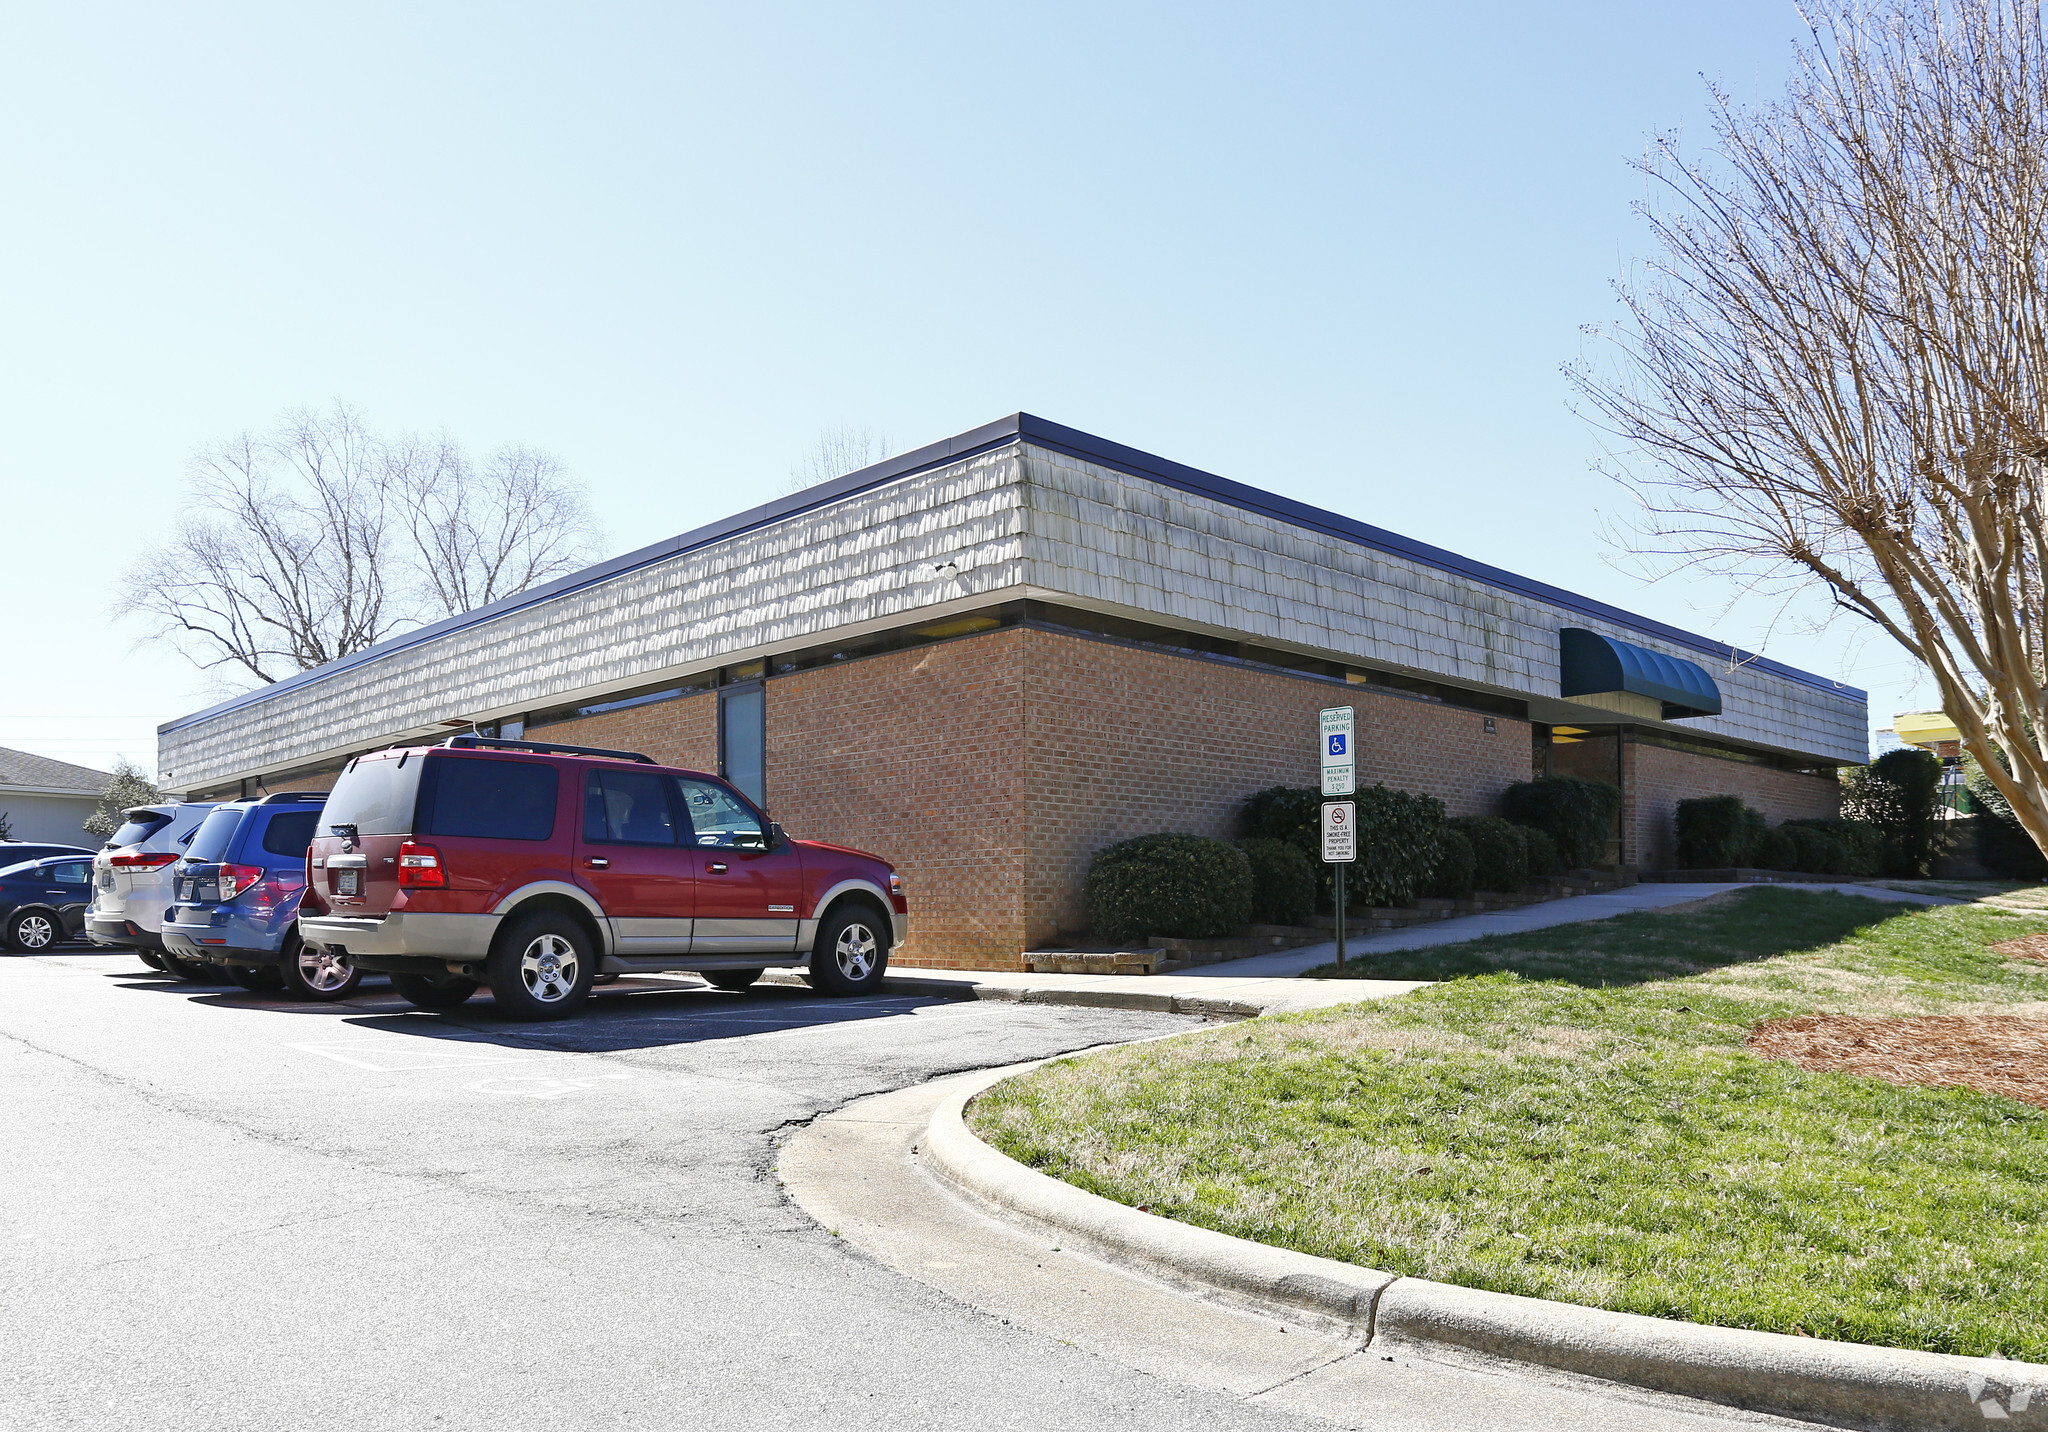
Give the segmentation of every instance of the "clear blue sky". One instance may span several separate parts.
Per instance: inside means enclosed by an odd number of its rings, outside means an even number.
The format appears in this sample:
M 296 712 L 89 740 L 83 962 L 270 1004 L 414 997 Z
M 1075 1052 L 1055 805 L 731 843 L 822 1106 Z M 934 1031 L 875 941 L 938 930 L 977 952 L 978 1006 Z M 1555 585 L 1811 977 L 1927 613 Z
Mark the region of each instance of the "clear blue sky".
M 9 528 L 0 743 L 103 766 L 118 750 L 153 764 L 153 725 L 206 703 L 203 678 L 108 617 L 112 578 L 175 517 L 193 449 L 296 406 L 347 400 L 383 429 L 446 430 L 477 450 L 516 440 L 554 450 L 590 485 L 613 551 L 638 546 L 773 496 L 823 426 L 863 423 L 902 450 L 1022 408 L 1712 634 L 1871 689 L 1874 724 L 1926 695 L 1903 656 L 1842 623 L 1824 630 L 1695 575 L 1646 584 L 1598 529 L 1630 513 L 1629 495 L 1589 469 L 1601 438 L 1570 410 L 1559 366 L 1581 351 L 1580 325 L 1611 317 L 1610 284 L 1644 242 L 1628 207 L 1643 187 L 1626 163 L 1660 127 L 1700 132 L 1703 72 L 1748 95 L 1780 88 L 1797 22 L 1789 3 L 1280 7 L 1092 4 L 1023 7 L 783 5 L 42 6 L 16 10 L 1 56 L 0 476 Z

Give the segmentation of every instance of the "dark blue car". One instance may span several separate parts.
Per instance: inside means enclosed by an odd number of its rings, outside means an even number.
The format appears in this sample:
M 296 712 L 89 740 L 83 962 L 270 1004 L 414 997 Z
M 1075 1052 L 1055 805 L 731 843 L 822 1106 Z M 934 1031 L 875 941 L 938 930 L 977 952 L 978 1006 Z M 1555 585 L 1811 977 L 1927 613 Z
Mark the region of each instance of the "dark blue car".
M 164 952 L 176 973 L 204 974 L 212 967 L 247 989 L 283 989 L 297 998 L 326 1001 L 345 998 L 360 984 L 360 973 L 349 962 L 302 948 L 294 926 L 304 888 L 304 860 L 326 798 L 324 793 L 278 793 L 253 801 L 228 802 L 215 807 L 201 823 L 173 871 L 173 904 L 166 909 L 162 930 Z
M 21 953 L 39 953 L 80 934 L 92 892 L 93 867 L 90 852 L 73 857 L 57 856 L 0 867 L 0 945 Z

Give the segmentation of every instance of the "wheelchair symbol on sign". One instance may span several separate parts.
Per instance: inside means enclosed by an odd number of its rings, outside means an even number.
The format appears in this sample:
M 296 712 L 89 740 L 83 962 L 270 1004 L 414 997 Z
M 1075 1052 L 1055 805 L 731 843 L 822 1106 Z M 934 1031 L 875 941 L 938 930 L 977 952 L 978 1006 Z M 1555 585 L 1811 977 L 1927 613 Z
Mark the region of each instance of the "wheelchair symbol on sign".
M 1329 754 L 1333 756 L 1341 756 L 1345 754 L 1346 738 L 1343 734 L 1331 734 L 1329 738 Z

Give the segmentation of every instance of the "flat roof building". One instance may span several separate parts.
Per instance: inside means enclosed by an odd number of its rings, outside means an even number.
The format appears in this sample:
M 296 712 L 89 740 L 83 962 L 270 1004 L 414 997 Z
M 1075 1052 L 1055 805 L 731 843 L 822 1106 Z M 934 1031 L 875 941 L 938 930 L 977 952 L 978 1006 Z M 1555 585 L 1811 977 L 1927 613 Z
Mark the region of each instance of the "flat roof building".
M 645 751 L 668 763 L 724 772 L 797 834 L 868 848 L 902 865 L 918 914 L 899 962 L 1015 967 L 1023 950 L 1081 927 L 1080 882 L 1095 850 L 1156 829 L 1230 835 L 1243 797 L 1268 785 L 1315 783 L 1314 713 L 1334 703 L 1357 707 L 1360 780 L 1437 794 L 1455 814 L 1488 813 L 1505 785 L 1545 771 L 1607 778 L 1625 791 L 1615 859 L 1649 867 L 1672 863 L 1677 799 L 1735 792 L 1774 818 L 1835 813 L 1835 767 L 1868 759 L 1864 692 L 1378 528 L 1020 413 L 261 688 L 159 728 L 161 782 L 192 797 L 319 784 L 356 752 L 475 728 Z

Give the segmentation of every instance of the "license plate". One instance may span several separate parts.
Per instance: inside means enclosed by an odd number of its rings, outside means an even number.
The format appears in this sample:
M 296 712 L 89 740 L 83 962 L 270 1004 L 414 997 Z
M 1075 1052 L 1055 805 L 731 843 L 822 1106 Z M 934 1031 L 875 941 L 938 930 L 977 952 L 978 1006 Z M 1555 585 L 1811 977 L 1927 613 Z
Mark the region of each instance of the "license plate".
M 345 896 L 355 896 L 360 894 L 361 871 L 353 869 L 334 871 L 335 881 L 335 894 Z
M 194 898 L 195 890 L 195 881 L 187 879 L 179 881 L 177 885 L 177 898 L 181 900 L 190 900 Z

